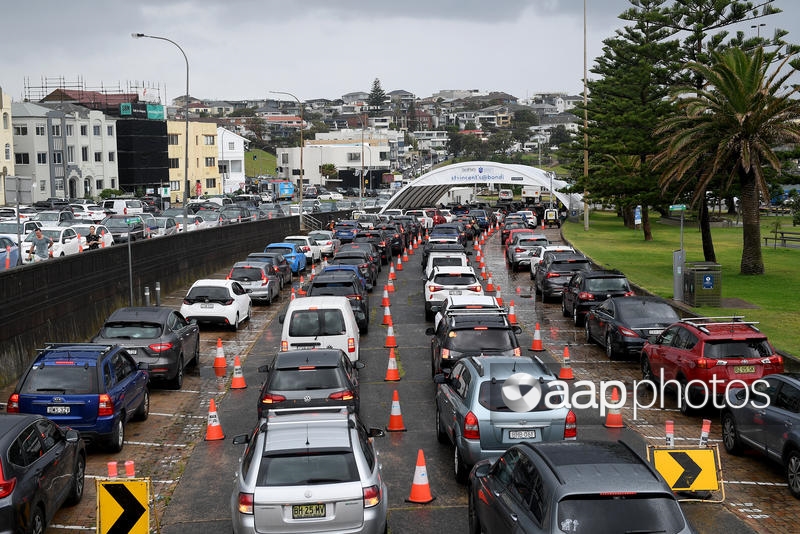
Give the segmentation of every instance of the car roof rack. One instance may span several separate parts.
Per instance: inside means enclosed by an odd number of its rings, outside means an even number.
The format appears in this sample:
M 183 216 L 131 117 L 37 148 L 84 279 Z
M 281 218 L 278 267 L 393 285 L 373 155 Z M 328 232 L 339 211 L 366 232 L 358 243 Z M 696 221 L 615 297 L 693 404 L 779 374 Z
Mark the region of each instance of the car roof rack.
M 735 316 L 721 316 L 699 317 L 685 318 L 680 320 L 680 322 L 691 325 L 706 333 L 710 333 L 705 325 L 726 326 L 731 326 L 731 330 L 735 326 L 743 325 L 748 326 L 754 330 L 760 332 L 756 325 L 758 325 L 758 322 L 752 322 L 744 321 L 744 316 Z
M 484 307 L 466 308 L 462 308 L 460 304 L 458 307 L 451 307 L 447 309 L 443 315 L 450 316 L 448 317 L 457 316 L 484 315 L 508 315 L 508 311 L 503 308 Z M 482 306 L 478 304 L 468 304 L 465 306 Z

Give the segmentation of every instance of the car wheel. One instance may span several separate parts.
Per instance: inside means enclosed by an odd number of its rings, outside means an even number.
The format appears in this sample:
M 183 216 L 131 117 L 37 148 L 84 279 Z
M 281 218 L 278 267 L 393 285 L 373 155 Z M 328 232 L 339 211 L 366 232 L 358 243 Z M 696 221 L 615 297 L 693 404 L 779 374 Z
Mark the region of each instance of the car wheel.
M 579 312 L 577 307 L 576 304 L 573 308 L 572 312 L 573 322 L 576 327 L 578 327 L 582 326 L 583 317 L 582 316 Z
M 454 468 L 456 481 L 461 484 L 466 484 L 469 474 L 470 468 L 464 463 L 457 446 L 454 446 Z
M 788 454 L 786 461 L 786 473 L 788 486 L 791 493 L 795 498 L 800 498 L 800 451 L 796 450 L 792 450 Z
M 511 262 L 511 268 L 512 272 L 518 272 L 519 270 L 519 264 L 515 262 Z
M 648 356 L 644 353 L 642 353 L 641 358 L 641 362 L 640 362 L 643 380 L 648 380 L 652 381 L 654 377 Z
M 64 502 L 69 506 L 73 506 L 77 504 L 81 501 L 84 492 L 85 482 L 85 474 L 86 460 L 84 454 L 79 454 L 78 456 L 73 474 L 73 480 L 71 489 L 66 501 Z
M 146 420 L 149 416 L 150 404 L 150 400 L 149 389 L 145 387 L 143 399 L 141 403 L 134 414 L 134 419 L 140 421 Z
M 689 401 L 694 401 L 691 394 L 691 391 L 687 389 L 687 380 L 683 377 L 679 377 L 678 380 L 680 387 L 676 392 L 676 398 L 679 405 L 680 413 L 684 415 L 692 415 L 696 409 L 689 406 Z M 679 396 L 682 395 L 682 398 Z
M 474 501 L 473 492 L 471 488 L 468 491 L 468 534 L 482 534 L 482 532 L 479 519 L 477 514 L 477 510 Z
M 30 534 L 44 534 L 45 530 L 45 518 L 41 506 L 37 506 L 32 512 L 30 517 L 29 528 L 27 532 Z
M 427 309 L 425 309 L 425 317 L 426 321 L 432 321 L 434 317 L 434 315 L 432 311 Z
M 124 425 L 121 417 L 115 421 L 113 430 L 107 442 L 107 447 L 110 452 L 116 453 L 122 450 L 124 443 Z
M 738 432 L 733 414 L 726 410 L 722 415 L 722 440 L 726 451 L 731 454 L 736 455 L 740 454 L 742 451 L 742 447 L 738 437 Z
M 615 360 L 615 351 L 614 353 L 612 338 L 611 333 L 606 333 L 605 340 L 605 348 L 606 356 L 611 360 Z
M 437 401 L 435 416 L 436 417 L 435 421 L 436 433 L 438 442 L 443 444 L 447 444 L 450 442 L 449 437 L 442 426 L 441 421 L 441 415 L 438 403 Z
M 191 359 L 188 365 L 191 368 L 196 368 L 199 364 L 199 332 L 195 342 L 195 348 Z
M 561 306 L 562 316 L 565 317 L 570 317 L 570 313 L 567 310 L 566 306 L 566 302 L 564 297 L 562 294 L 561 302 Z
M 177 368 L 175 376 L 169 381 L 169 386 L 171 389 L 178 390 L 182 387 L 184 373 L 183 369 L 184 365 L 184 359 L 182 355 L 178 359 L 177 364 Z
M 247 314 L 245 319 L 249 322 L 251 320 L 252 314 L 252 303 L 250 304 L 248 304 Z
M 591 334 L 591 331 L 589 321 L 584 321 L 585 340 L 587 344 L 591 344 L 593 341 Z
M 240 319 L 239 314 L 237 311 L 234 322 L 232 325 L 233 331 L 238 331 L 239 327 Z

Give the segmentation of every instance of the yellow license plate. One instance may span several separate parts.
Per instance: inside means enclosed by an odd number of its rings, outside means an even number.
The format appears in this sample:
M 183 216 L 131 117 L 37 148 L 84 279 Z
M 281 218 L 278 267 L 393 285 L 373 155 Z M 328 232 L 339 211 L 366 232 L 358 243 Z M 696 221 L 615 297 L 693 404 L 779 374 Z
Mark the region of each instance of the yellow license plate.
M 292 505 L 292 519 L 300 519 L 323 518 L 326 516 L 326 504 L 307 504 L 303 505 Z
M 755 372 L 755 366 L 751 365 L 745 365 L 741 366 L 734 366 L 734 373 L 739 374 L 750 374 Z

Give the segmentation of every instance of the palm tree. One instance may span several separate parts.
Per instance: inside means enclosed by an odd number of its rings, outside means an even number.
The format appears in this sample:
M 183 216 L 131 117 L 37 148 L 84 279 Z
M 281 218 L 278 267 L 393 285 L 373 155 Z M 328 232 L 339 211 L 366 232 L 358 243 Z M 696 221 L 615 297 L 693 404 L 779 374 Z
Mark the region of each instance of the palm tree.
M 780 173 L 781 165 L 772 148 L 784 142 L 800 142 L 800 101 L 789 97 L 799 89 L 794 85 L 786 92 L 786 82 L 795 69 L 783 72 L 792 55 L 786 55 L 776 67 L 765 57 L 764 50 L 760 47 L 749 52 L 736 47 L 714 55 L 710 66 L 690 62 L 689 67 L 707 82 L 702 89 L 690 88 L 681 89 L 675 96 L 677 112 L 663 122 L 656 131 L 656 135 L 665 134 L 654 162 L 663 172 L 659 183 L 664 190 L 672 183 L 685 188 L 689 178 L 699 178 L 694 184 L 694 203 L 705 202 L 704 192 L 711 181 L 722 175 L 728 187 L 736 178 L 740 184 L 743 227 L 743 246 L 740 270 L 741 274 L 764 274 L 764 268 L 760 242 L 759 209 L 761 198 L 770 198 L 761 165 L 768 165 Z

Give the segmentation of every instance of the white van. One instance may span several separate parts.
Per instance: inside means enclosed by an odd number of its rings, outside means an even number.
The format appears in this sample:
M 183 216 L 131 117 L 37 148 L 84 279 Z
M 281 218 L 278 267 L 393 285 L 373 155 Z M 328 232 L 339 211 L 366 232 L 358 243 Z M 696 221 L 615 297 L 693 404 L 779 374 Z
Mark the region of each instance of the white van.
M 134 214 L 144 214 L 144 207 L 141 201 L 136 199 L 129 199 L 117 198 L 115 199 L 108 199 L 104 201 L 102 205 L 103 209 L 106 213 L 112 212 L 112 213 L 121 215 Z
M 343 296 L 313 296 L 298 298 L 290 302 L 286 314 L 280 316 L 279 320 L 283 325 L 281 337 L 281 351 L 315 348 L 337 348 L 346 353 L 351 361 L 358 361 L 360 344 L 359 329 L 348 298 Z
M 424 280 L 428 280 L 435 267 L 468 267 L 469 265 L 468 259 L 465 253 L 430 251 L 425 269 L 425 275 Z

